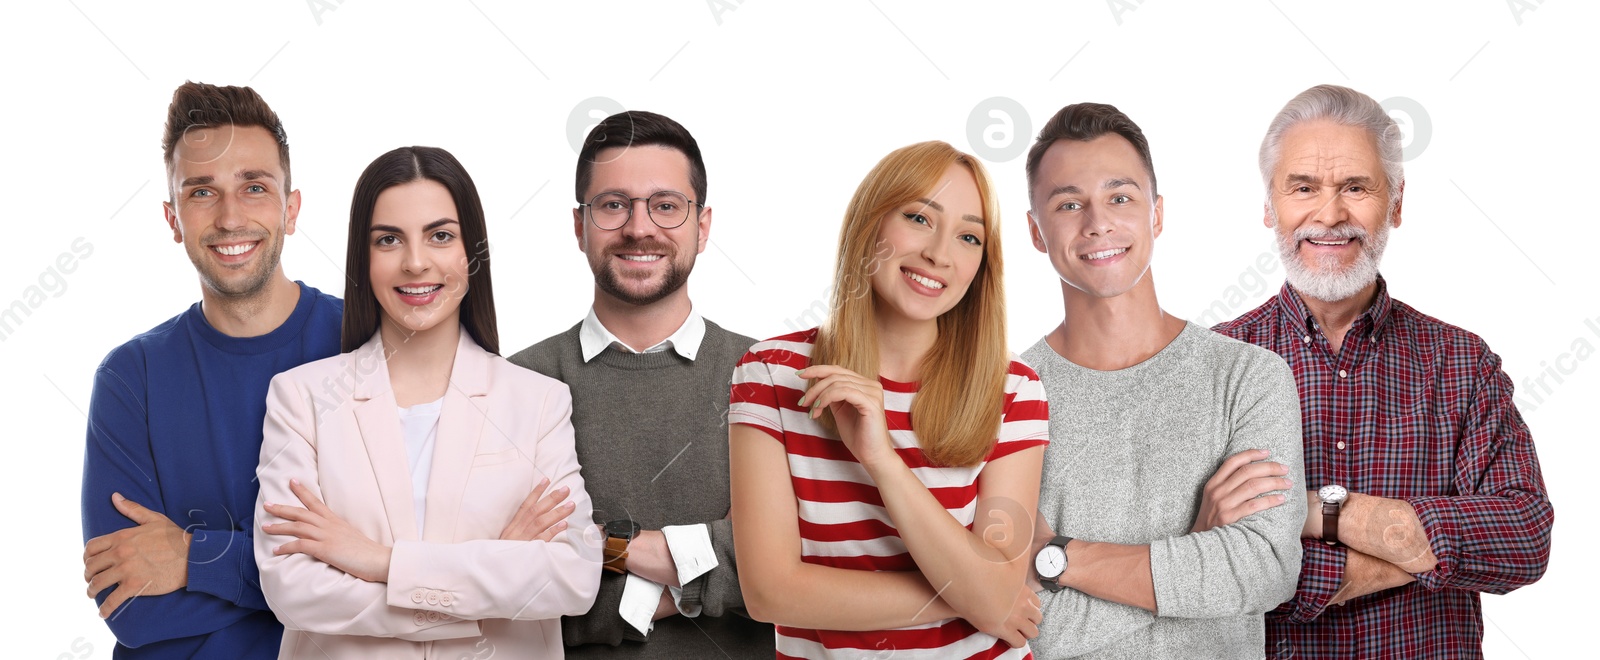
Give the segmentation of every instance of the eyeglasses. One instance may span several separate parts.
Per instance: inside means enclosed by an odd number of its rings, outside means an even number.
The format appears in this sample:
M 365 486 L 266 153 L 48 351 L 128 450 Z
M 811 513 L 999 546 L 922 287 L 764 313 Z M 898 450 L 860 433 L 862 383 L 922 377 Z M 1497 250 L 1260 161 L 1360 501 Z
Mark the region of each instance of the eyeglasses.
M 596 196 L 586 204 L 578 204 L 583 207 L 588 220 L 601 230 L 616 230 L 626 225 L 632 217 L 633 201 L 645 201 L 647 213 L 652 222 L 662 229 L 673 229 L 682 225 L 688 218 L 690 205 L 697 204 L 680 193 L 672 191 L 660 191 L 646 198 L 634 198 L 618 192 L 607 192 Z

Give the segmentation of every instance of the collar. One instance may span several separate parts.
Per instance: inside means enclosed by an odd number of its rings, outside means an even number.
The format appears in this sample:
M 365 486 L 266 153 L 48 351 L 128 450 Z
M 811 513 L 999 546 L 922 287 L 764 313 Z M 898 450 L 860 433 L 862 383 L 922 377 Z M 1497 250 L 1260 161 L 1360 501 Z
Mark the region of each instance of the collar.
M 1352 323 L 1352 331 L 1361 332 L 1368 336 L 1377 336 L 1391 316 L 1392 300 L 1388 293 L 1385 279 L 1380 273 L 1377 277 L 1376 295 L 1372 304 Z M 1280 312 L 1284 314 L 1297 331 L 1309 331 L 1315 327 L 1314 318 L 1297 291 L 1293 289 L 1289 283 L 1285 281 L 1278 297 Z
M 652 353 L 665 351 L 670 349 L 686 359 L 694 361 L 705 334 L 705 324 L 703 319 L 693 307 L 683 324 L 671 335 L 661 342 L 642 351 L 636 350 L 615 337 L 599 320 L 592 307 L 583 321 L 579 331 L 580 348 L 583 361 L 587 363 L 608 347 L 615 345 L 619 350 L 630 353 Z
M 365 344 L 348 354 L 339 357 L 343 372 L 333 380 L 343 387 L 346 378 L 353 379 L 352 398 L 358 400 L 370 400 L 390 391 L 391 387 L 386 358 L 394 349 L 385 349 L 380 332 L 375 333 Z M 452 387 L 468 397 L 483 396 L 489 392 L 489 375 L 496 357 L 478 345 L 466 328 L 462 325 L 449 381 Z

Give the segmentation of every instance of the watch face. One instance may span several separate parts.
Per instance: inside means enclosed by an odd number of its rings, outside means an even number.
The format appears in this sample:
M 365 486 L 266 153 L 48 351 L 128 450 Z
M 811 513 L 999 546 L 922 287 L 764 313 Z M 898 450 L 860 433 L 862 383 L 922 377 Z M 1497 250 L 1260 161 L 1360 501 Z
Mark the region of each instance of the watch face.
M 608 537 L 621 538 L 630 540 L 636 536 L 641 529 L 637 523 L 630 519 L 624 519 L 610 521 L 605 524 L 605 530 Z
M 1064 571 L 1066 563 L 1066 557 L 1063 547 L 1056 545 L 1047 545 L 1037 553 L 1035 560 L 1035 567 L 1038 574 L 1041 578 L 1052 579 L 1059 577 Z
M 1327 503 L 1342 503 L 1346 500 L 1348 493 L 1344 487 L 1336 485 L 1323 486 L 1319 491 L 1319 497 L 1322 502 Z

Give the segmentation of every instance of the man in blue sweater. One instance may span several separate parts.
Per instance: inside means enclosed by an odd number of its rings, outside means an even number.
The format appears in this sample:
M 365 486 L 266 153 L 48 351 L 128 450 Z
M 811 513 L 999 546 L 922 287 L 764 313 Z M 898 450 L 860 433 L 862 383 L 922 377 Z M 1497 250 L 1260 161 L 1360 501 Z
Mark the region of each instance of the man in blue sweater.
M 263 598 L 252 553 L 253 511 L 259 485 L 255 481 L 269 380 L 281 371 L 340 352 L 341 300 L 286 277 L 279 262 L 285 236 L 294 232 L 301 196 L 291 185 L 287 139 L 276 113 L 249 87 L 220 87 L 189 82 L 174 91 L 163 141 L 170 200 L 162 205 L 175 242 L 182 244 L 200 277 L 202 301 L 111 351 L 96 371 L 89 413 L 82 502 L 87 590 L 117 638 L 116 658 L 276 658 L 283 629 Z

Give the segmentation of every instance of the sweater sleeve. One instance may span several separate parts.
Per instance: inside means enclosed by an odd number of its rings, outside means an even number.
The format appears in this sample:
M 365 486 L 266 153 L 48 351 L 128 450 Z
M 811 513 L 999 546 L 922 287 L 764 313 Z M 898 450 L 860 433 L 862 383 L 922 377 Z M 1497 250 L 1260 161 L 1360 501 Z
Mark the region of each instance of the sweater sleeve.
M 84 542 L 135 525 L 114 508 L 110 496 L 115 492 L 151 510 L 165 514 L 182 528 L 186 522 L 171 515 L 162 496 L 150 434 L 145 395 L 147 378 L 143 361 L 127 346 L 114 351 L 95 372 L 89 411 L 81 505 Z M 266 607 L 259 585 L 248 531 L 196 531 L 189 553 L 189 580 L 185 589 L 157 596 L 142 596 L 128 600 L 106 623 L 120 643 L 133 649 L 151 643 L 212 633 Z M 116 585 L 97 593 L 96 602 L 103 604 Z
M 1305 484 L 1299 403 L 1296 385 L 1288 365 L 1276 355 L 1265 356 L 1251 363 L 1233 383 L 1234 399 L 1230 402 L 1232 427 L 1226 455 L 1253 449 L 1267 449 L 1271 459 L 1289 466 L 1292 485 L 1285 503 L 1253 514 L 1229 525 L 1154 541 L 1150 545 L 1151 571 L 1159 617 L 1210 618 L 1266 613 L 1293 596 L 1302 561 L 1301 529 L 1306 515 Z

